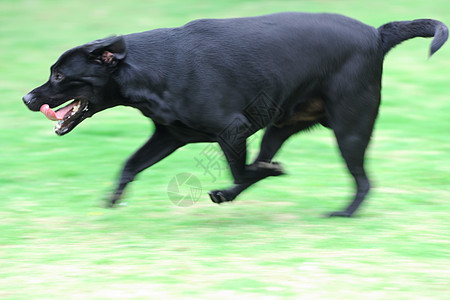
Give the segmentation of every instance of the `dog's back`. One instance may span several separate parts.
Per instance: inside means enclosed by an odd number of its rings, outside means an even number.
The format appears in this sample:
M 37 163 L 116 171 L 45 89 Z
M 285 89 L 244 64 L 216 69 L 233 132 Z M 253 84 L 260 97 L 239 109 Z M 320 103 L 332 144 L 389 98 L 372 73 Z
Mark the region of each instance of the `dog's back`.
M 233 72 L 234 76 L 248 75 L 260 78 L 272 73 L 277 80 L 291 78 L 294 74 L 285 72 L 290 71 L 300 73 L 307 68 L 311 73 L 311 66 L 323 68 L 317 73 L 327 73 L 334 67 L 345 62 L 346 58 L 356 52 L 376 51 L 380 48 L 377 30 L 356 20 L 344 16 L 333 14 L 319 14 L 297 13 L 290 12 L 255 17 L 226 19 L 204 19 L 193 21 L 181 27 L 155 30 L 124 36 L 131 49 L 145 49 L 146 55 L 138 55 L 140 61 L 146 56 L 152 59 L 154 54 L 158 59 L 165 55 L 159 52 L 162 47 L 167 51 L 164 58 L 172 60 L 173 65 L 184 65 L 181 69 L 190 73 L 196 68 L 206 66 L 212 68 L 216 67 L 220 72 L 227 71 Z M 167 61 L 152 60 L 152 64 L 160 64 L 167 67 Z M 159 51 L 157 53 L 151 50 L 155 48 Z M 245 71 L 249 74 L 238 74 Z M 302 77 L 297 74 L 297 78 Z
M 262 89 L 272 99 L 276 99 L 281 107 L 294 94 L 300 85 L 308 86 L 319 85 L 338 70 L 351 56 L 360 55 L 370 58 L 373 64 L 381 65 L 382 59 L 377 29 L 345 16 L 331 14 L 279 13 L 265 16 L 230 19 L 204 19 L 191 22 L 181 27 L 156 30 L 125 36 L 128 49 L 139 55 L 129 55 L 128 62 L 155 80 L 161 79 L 171 92 L 173 99 L 166 99 L 170 102 L 176 102 L 190 119 L 184 121 L 199 123 L 205 118 L 209 119 L 217 112 L 216 120 L 240 110 L 247 105 Z M 195 108 L 190 105 L 193 101 L 201 104 Z M 217 128 L 222 128 L 227 124 L 220 124 Z M 163 75 L 169 71 L 171 76 Z M 225 118 L 224 123 L 230 122 Z

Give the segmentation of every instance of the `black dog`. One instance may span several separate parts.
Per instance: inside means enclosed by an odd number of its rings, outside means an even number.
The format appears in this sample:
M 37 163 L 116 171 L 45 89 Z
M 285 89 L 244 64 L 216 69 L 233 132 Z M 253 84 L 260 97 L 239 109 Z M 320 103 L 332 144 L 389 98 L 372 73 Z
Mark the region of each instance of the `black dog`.
M 134 107 L 153 120 L 156 128 L 152 138 L 125 163 L 118 185 L 110 202 L 111 207 L 121 198 L 124 188 L 140 172 L 161 160 L 183 145 L 198 142 L 218 142 L 226 157 L 237 185 L 230 189 L 209 192 L 212 201 L 219 203 L 232 200 L 246 188 L 263 178 L 283 174 L 280 165 L 271 161 L 286 139 L 298 132 L 319 124 L 334 130 L 340 150 L 349 170 L 356 182 L 357 190 L 352 202 L 345 210 L 333 213 L 332 216 L 351 216 L 360 205 L 369 191 L 370 185 L 363 166 L 365 153 L 379 108 L 383 59 L 390 49 L 405 40 L 416 37 L 433 37 L 430 56 L 437 51 L 448 39 L 448 28 L 441 22 L 429 19 L 388 23 L 377 29 L 343 16 L 329 14 L 281 13 L 266 16 L 246 18 L 197 20 L 177 28 L 160 29 L 99 40 L 74 48 L 64 53 L 52 67 L 49 81 L 26 95 L 23 100 L 32 111 L 41 111 L 50 119 L 59 121 L 55 128 L 57 135 L 65 135 L 85 119 L 102 110 L 119 105 Z M 258 130 L 266 127 L 259 155 L 253 164 L 246 166 L 246 138 Z M 51 110 L 70 100 L 74 101 L 56 111 Z

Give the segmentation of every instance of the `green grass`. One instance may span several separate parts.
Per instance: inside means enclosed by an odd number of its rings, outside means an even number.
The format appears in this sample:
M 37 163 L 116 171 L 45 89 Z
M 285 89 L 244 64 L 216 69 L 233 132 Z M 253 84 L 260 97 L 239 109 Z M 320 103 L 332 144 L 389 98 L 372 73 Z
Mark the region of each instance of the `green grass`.
M 41 114 L 29 112 L 20 100 L 24 94 L 47 79 L 50 66 L 65 49 L 115 33 L 123 34 L 155 28 L 181 25 L 195 18 L 247 16 L 287 10 L 343 13 L 375 26 L 394 20 L 432 17 L 450 24 L 450 6 L 447 0 L 420 1 L 216 1 L 209 3 L 201 1 L 23 1 L 3 0 L 0 6 L 0 299 L 159 299 L 178 298 L 199 299 L 261 298 L 269 299 L 448 299 L 450 271 L 450 121 L 450 47 L 446 44 L 432 59 L 426 59 L 431 40 L 415 39 L 404 43 L 390 53 L 385 62 L 382 105 L 367 163 L 375 188 L 357 217 L 352 219 L 326 219 L 322 214 L 345 206 L 353 188 L 329 131 L 318 129 L 289 140 L 277 157 L 289 172 L 288 176 L 268 179 L 242 194 L 238 201 L 220 206 L 211 203 L 206 194 L 208 190 L 226 186 L 232 181 L 228 172 L 219 173 L 215 181 L 197 165 L 195 159 L 207 144 L 189 145 L 140 175 L 137 181 L 130 185 L 125 199 L 126 205 L 113 210 L 101 208 L 101 201 L 112 189 L 122 163 L 151 133 L 152 125 L 135 110 L 117 107 L 87 120 L 64 138 L 54 135 L 51 124 Z M 197 204 L 185 208 L 174 205 L 168 198 L 167 187 L 173 176 L 187 171 L 200 179 L 203 191 Z M 255 155 L 258 143 L 256 139 L 251 145 L 251 154 Z

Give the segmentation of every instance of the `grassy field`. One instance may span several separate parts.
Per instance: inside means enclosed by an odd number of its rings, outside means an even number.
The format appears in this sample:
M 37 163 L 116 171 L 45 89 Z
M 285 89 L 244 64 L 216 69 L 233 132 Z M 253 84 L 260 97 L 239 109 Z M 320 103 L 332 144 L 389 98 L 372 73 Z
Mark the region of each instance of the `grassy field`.
M 352 219 L 322 218 L 326 212 L 342 208 L 353 191 L 353 186 L 336 149 L 332 134 L 324 128 L 290 139 L 277 157 L 289 172 L 288 176 L 268 179 L 242 194 L 236 202 L 219 206 L 209 200 L 206 191 L 230 185 L 231 178 L 227 170 L 216 170 L 213 177 L 198 166 L 196 160 L 208 144 L 189 145 L 140 175 L 137 181 L 130 185 L 123 204 L 117 209 L 104 209 L 101 202 L 112 189 L 123 162 L 151 134 L 152 126 L 137 110 L 116 107 L 87 120 L 67 136 L 59 137 L 53 133 L 52 124 L 41 114 L 29 112 L 20 100 L 24 94 L 47 80 L 50 66 L 64 50 L 89 41 L 114 34 L 123 34 L 160 27 L 179 26 L 195 18 L 248 16 L 281 11 L 335 12 L 345 14 L 377 27 L 389 21 L 429 17 L 450 23 L 450 7 L 448 0 L 412 1 L 235 1 L 146 1 L 130 0 L 26 1 L 2 0 L 0 7 L 0 299 L 199 299 L 448 299 L 450 271 L 450 47 L 446 44 L 432 59 L 426 59 L 431 40 L 415 39 L 404 43 L 390 53 L 385 62 L 382 105 L 367 163 L 375 188 L 357 217 Z M 175 175 L 185 172 L 194 175 L 201 183 L 201 196 L 195 204 L 184 208 L 176 205 L 168 198 L 168 186 Z M 250 145 L 252 156 L 257 152 L 257 137 Z

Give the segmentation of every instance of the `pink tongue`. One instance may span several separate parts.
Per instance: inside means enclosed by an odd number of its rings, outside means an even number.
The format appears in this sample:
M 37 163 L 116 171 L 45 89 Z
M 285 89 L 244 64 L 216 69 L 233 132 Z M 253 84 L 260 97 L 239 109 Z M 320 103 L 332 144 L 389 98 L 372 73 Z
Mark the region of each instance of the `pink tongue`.
M 63 119 L 58 117 L 54 111 L 50 108 L 48 104 L 45 104 L 41 106 L 40 110 L 49 120 L 56 121 Z
M 45 104 L 41 106 L 40 111 L 49 119 L 53 121 L 63 120 L 64 116 L 70 111 L 71 111 L 74 106 L 80 102 L 78 101 L 73 101 L 73 102 L 66 106 L 57 110 L 56 112 L 51 109 L 48 104 Z

